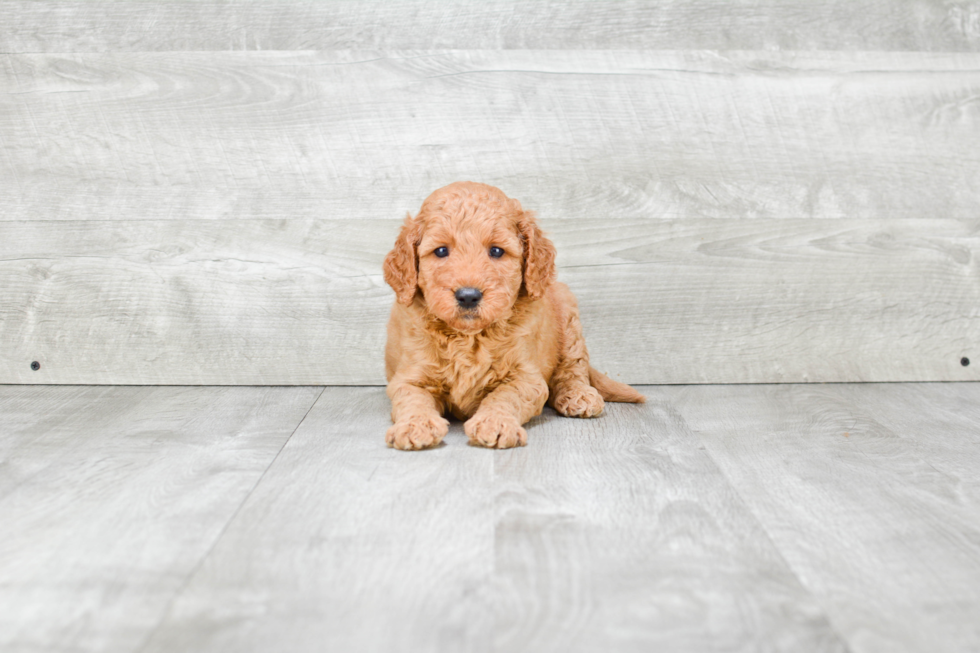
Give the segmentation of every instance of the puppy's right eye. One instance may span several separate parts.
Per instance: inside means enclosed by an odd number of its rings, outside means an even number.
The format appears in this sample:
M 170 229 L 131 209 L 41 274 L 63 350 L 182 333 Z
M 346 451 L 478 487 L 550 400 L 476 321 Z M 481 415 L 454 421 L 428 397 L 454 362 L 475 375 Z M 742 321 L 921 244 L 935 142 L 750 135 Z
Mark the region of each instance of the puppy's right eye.
M 434 253 L 437 257 L 442 258 L 449 256 L 449 249 L 445 246 L 441 246 L 434 250 Z

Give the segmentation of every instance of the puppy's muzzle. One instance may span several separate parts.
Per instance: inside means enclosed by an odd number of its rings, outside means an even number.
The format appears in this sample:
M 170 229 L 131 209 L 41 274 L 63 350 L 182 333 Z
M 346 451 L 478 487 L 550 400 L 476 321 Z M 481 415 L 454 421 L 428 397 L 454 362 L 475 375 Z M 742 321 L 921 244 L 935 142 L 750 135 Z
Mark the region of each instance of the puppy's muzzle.
M 465 309 L 473 309 L 477 308 L 483 296 L 481 290 L 471 287 L 461 287 L 455 291 L 455 297 L 460 308 Z

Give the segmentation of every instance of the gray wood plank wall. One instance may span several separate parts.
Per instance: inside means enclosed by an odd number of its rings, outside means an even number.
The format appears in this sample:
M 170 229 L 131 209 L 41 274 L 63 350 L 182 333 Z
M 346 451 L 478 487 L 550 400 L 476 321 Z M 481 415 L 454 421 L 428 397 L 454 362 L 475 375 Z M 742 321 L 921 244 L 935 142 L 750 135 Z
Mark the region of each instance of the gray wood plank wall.
M 533 2 L 518 0 L 394 0 L 362 2 L 358 0 L 194 0 L 98 0 L 0 0 L 3 27 L 0 33 L 0 52 L 71 52 L 212 50 L 307 50 L 371 48 L 446 49 L 582 49 L 851 50 L 980 51 L 980 4 L 967 0 L 701 0 L 695 3 L 679 0 L 544 0 Z
M 492 182 L 536 211 L 559 247 L 560 276 L 579 296 L 593 361 L 614 376 L 633 383 L 944 380 L 980 380 L 977 365 L 961 366 L 980 339 L 980 3 L 894 2 L 586 3 L 249 3 L 0 2 L 0 383 L 381 384 L 384 323 L 392 296 L 381 280 L 380 265 L 401 217 L 437 187 L 461 178 Z

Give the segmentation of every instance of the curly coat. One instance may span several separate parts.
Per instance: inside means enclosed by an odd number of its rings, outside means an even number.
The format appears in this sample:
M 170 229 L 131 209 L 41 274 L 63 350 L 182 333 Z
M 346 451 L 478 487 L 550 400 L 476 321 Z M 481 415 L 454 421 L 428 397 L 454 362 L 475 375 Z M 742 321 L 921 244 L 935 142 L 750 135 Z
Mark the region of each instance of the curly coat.
M 540 412 L 547 401 L 561 416 L 592 417 L 602 413 L 605 401 L 643 403 L 644 397 L 627 385 L 612 380 L 590 367 L 575 298 L 567 286 L 555 280 L 555 246 L 541 231 L 533 214 L 495 187 L 472 182 L 457 182 L 431 193 L 415 217 L 408 215 L 393 248 L 384 261 L 384 278 L 397 294 L 388 325 L 386 356 L 387 393 L 392 401 L 392 425 L 385 436 L 389 446 L 406 450 L 437 446 L 448 432 L 447 412 L 465 421 L 464 430 L 472 444 L 495 448 L 525 446 L 528 437 L 522 425 Z M 477 289 L 480 296 L 476 308 L 464 306 L 455 293 L 461 288 Z

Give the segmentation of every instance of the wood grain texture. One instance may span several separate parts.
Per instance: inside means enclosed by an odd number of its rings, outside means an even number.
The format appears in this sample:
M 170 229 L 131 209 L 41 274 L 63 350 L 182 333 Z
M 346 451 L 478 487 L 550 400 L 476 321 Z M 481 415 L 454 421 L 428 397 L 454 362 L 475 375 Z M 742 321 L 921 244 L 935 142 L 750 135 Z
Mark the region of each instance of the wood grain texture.
M 655 48 L 661 49 L 980 50 L 980 4 L 966 0 L 822 0 L 803 3 L 790 0 L 714 0 L 692 3 L 679 1 L 593 0 L 522 2 L 511 0 L 428 2 L 422 0 L 378 2 L 330 1 L 162 1 L 103 0 L 97 3 L 76 1 L 8 0 L 0 1 L 0 52 L 75 52 L 193 50 L 286 50 L 371 48 L 596 49 Z
M 389 405 L 382 388 L 196 388 L 0 386 L 0 649 L 14 653 L 42 651 L 552 651 L 974 651 L 980 644 L 980 491 L 975 471 L 980 460 L 980 383 L 645 387 L 647 405 L 613 405 L 593 421 L 562 418 L 549 409 L 529 425 L 529 444 L 521 450 L 493 451 L 470 447 L 457 421 L 441 448 L 413 454 L 389 450 L 382 443 Z
M 495 618 L 494 651 L 847 651 L 820 608 L 791 572 L 727 481 L 668 402 L 657 396 L 644 406 L 608 405 L 604 415 L 594 420 L 564 419 L 549 410 L 530 424 L 528 447 L 495 458 L 495 582 L 500 596 L 493 602 Z
M 133 651 L 162 617 L 170 601 L 200 561 L 321 392 L 318 388 L 127 388 L 0 386 L 0 648 L 7 653 L 42 651 Z
M 845 650 L 843 644 L 703 451 L 664 406 L 611 407 L 609 417 L 594 421 L 564 420 L 550 411 L 531 425 L 529 448 L 499 453 L 470 447 L 456 422 L 442 447 L 409 455 L 383 447 L 388 403 L 381 389 L 330 388 L 326 391 L 150 639 L 144 651 L 370 650 L 375 651 L 509 651 L 650 650 L 650 644 L 663 644 L 673 651 Z
M 806 386 L 665 388 L 653 394 L 674 402 L 683 419 L 690 425 L 806 587 L 813 592 L 853 651 L 974 651 L 980 644 L 980 495 L 975 473 L 980 457 L 975 418 L 980 401 L 980 384 L 909 386 Z
M 439 449 L 413 454 L 386 448 L 384 441 L 391 405 L 381 388 L 328 388 L 321 397 L 178 599 L 142 650 L 147 653 L 158 651 L 485 651 L 492 623 L 486 589 L 493 570 L 492 474 L 495 452 L 467 446 L 462 430 L 456 427 Z
M 0 58 L 0 220 L 225 219 L 394 219 L 417 207 L 432 190 L 462 178 L 496 184 L 548 219 L 617 218 L 975 218 L 980 191 L 980 149 L 975 146 L 980 118 L 980 58 L 979 54 L 583 51 L 342 52 L 152 53 L 9 55 Z
M 961 366 L 963 355 L 980 361 L 975 349 L 980 338 L 980 222 L 973 220 L 599 220 L 543 222 L 559 249 L 559 275 L 579 297 L 587 341 L 595 366 L 629 383 L 953 380 L 980 380 L 980 365 Z M 0 344 L 0 383 L 201 384 L 383 384 L 382 355 L 387 317 L 394 296 L 381 277 L 381 259 L 394 242 L 398 221 L 171 221 L 7 222 L 0 245 Z

